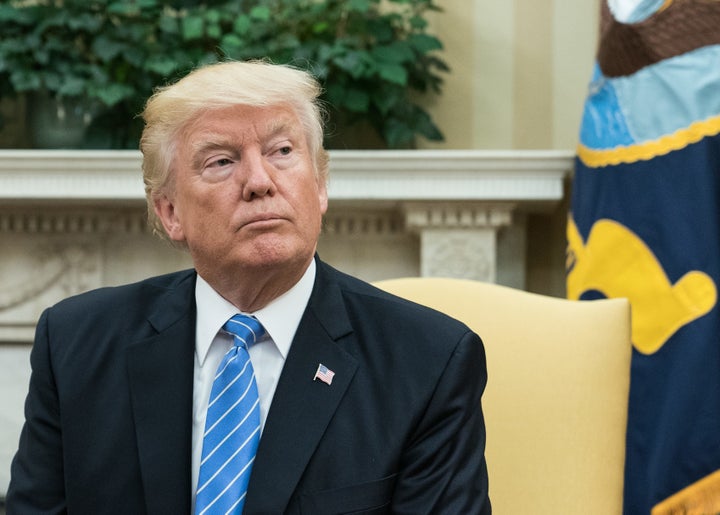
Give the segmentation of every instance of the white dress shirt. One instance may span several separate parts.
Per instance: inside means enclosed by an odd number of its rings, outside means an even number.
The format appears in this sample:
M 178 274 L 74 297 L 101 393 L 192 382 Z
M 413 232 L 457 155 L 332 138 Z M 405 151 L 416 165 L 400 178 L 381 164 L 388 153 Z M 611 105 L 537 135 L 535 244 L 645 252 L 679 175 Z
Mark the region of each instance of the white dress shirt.
M 193 513 L 200 465 L 207 406 L 215 373 L 223 357 L 232 344 L 232 337 L 218 332 L 228 319 L 240 311 L 216 291 L 198 274 L 195 292 L 197 312 L 193 394 L 192 451 L 192 499 Z M 248 350 L 254 368 L 259 395 L 260 405 L 261 429 L 264 425 L 283 366 L 299 323 L 307 305 L 314 283 L 316 267 L 314 259 L 299 282 L 284 294 L 263 308 L 253 313 L 242 313 L 257 318 L 266 330 L 266 335 Z

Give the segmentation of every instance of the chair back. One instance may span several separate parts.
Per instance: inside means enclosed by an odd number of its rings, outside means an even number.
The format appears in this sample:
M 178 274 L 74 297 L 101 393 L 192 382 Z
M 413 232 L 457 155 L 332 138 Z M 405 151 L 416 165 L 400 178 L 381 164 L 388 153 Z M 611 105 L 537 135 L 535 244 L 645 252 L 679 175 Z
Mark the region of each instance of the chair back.
M 461 279 L 429 278 L 405 278 L 375 282 L 377 286 L 392 293 L 443 312 L 464 322 L 483 339 L 487 357 L 488 383 L 483 402 L 487 436 L 486 456 L 489 473 L 489 491 L 494 513 L 498 515 L 541 514 L 622 514 L 622 505 L 626 431 L 631 359 L 630 308 L 627 299 L 610 299 L 591 301 L 574 301 L 535 294 L 493 284 Z

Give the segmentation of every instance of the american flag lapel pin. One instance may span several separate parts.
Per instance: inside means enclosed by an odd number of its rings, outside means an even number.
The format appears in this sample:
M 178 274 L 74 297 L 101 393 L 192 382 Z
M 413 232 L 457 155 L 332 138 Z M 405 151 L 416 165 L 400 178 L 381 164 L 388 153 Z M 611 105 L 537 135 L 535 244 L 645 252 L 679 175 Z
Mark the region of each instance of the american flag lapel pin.
M 331 370 L 321 363 L 319 363 L 313 381 L 318 380 L 322 381 L 328 385 L 331 385 L 335 373 Z

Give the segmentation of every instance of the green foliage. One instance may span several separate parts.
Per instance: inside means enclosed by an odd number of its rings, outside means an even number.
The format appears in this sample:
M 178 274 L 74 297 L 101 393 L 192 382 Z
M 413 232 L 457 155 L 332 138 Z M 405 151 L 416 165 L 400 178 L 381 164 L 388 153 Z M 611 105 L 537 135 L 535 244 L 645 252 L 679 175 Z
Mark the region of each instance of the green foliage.
M 278 63 L 289 63 L 310 71 L 324 84 L 324 97 L 333 119 L 346 123 L 365 122 L 374 128 L 389 148 L 412 147 L 417 136 L 440 141 L 443 136 L 426 111 L 412 99 L 418 93 L 441 92 L 442 74 L 449 70 L 439 55 L 443 44 L 428 31 L 427 13 L 440 10 L 433 0 L 220 0 L 164 2 L 153 0 L 13 0 L 0 4 L 0 96 L 43 90 L 57 96 L 86 97 L 102 107 L 96 125 L 113 133 L 112 146 L 136 146 L 140 128 L 138 119 L 129 125 L 155 87 L 173 80 L 197 65 L 225 59 L 266 58 Z

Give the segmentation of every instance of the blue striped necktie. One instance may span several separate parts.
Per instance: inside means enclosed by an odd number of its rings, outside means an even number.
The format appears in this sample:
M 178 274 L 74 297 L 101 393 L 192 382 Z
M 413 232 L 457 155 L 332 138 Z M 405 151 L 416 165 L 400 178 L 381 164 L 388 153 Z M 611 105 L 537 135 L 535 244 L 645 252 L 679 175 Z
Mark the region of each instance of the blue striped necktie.
M 260 438 L 260 417 L 258 392 L 253 369 L 247 349 L 263 336 L 264 328 L 256 319 L 239 314 L 232 317 L 222 328 L 233 336 L 234 344 L 224 357 L 216 374 L 209 399 L 196 499 L 196 515 L 219 514 L 241 514 L 243 508 L 253 462 Z

